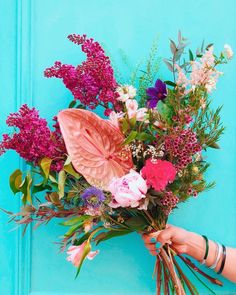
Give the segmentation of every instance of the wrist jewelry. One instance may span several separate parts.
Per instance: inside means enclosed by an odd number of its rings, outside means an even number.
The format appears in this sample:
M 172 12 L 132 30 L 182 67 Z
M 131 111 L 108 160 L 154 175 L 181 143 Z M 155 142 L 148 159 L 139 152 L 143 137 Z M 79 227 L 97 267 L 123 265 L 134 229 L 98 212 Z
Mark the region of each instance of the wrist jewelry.
M 218 272 L 217 273 L 217 274 L 221 274 L 224 268 L 226 259 L 226 248 L 222 243 L 223 252 L 223 256 L 221 266 Z
M 206 262 L 207 256 L 208 258 L 209 248 L 209 243 L 208 238 L 204 235 L 201 236 L 204 238 L 204 239 L 206 243 L 206 249 L 205 253 L 202 263 L 203 264 L 207 263 Z
M 216 253 L 216 257 L 214 263 L 213 262 L 212 266 L 208 266 L 212 269 L 215 269 L 220 259 L 222 252 L 222 246 L 218 243 L 216 243 L 217 248 Z

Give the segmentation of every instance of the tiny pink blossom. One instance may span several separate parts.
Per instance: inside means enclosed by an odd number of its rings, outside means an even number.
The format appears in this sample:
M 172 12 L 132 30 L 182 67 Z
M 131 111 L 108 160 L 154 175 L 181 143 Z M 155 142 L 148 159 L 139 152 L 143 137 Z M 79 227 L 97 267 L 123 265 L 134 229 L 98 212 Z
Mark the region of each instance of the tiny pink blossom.
M 129 118 L 130 119 L 135 117 L 138 109 L 138 104 L 136 100 L 132 99 L 127 99 L 125 103 L 126 105 L 127 110 Z
M 67 260 L 71 262 L 75 267 L 79 267 L 80 264 L 83 257 L 83 255 L 86 245 L 87 241 L 86 241 L 81 244 L 82 245 L 76 246 L 70 246 L 68 249 L 67 254 L 69 255 L 67 258 Z M 86 259 L 87 257 L 90 261 L 91 260 L 99 253 L 98 249 L 97 251 L 91 251 L 87 254 Z
M 127 174 L 120 178 L 116 178 L 112 180 L 109 186 L 109 189 L 113 196 L 113 200 L 112 201 L 109 205 L 113 208 L 122 207 L 137 207 L 141 204 L 141 200 L 145 198 L 146 198 L 147 189 L 147 185 L 145 180 L 144 180 L 140 174 L 133 170 L 129 170 L 131 171 Z
M 146 108 L 142 108 L 138 109 L 138 104 L 136 100 L 132 99 L 129 99 L 125 102 L 129 119 L 135 118 L 136 116 L 137 121 L 144 121 L 146 118 L 147 110 Z
M 124 113 L 120 112 L 121 113 L 117 113 L 114 111 L 112 111 L 109 116 L 109 121 L 115 126 L 119 128 L 119 120 L 124 117 Z
M 147 108 L 141 108 L 137 110 L 137 112 L 136 117 L 137 121 L 141 121 L 141 122 L 145 120 L 146 118 L 147 112 Z

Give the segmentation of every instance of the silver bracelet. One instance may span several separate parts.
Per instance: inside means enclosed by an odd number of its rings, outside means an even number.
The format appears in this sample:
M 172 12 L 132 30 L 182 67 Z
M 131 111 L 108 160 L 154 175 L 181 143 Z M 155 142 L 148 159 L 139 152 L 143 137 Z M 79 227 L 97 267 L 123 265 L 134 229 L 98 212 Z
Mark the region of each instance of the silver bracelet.
M 222 246 L 217 242 L 216 244 L 217 246 L 217 253 L 216 258 L 212 266 L 211 266 L 208 268 L 215 269 L 219 261 L 222 254 L 223 250 Z

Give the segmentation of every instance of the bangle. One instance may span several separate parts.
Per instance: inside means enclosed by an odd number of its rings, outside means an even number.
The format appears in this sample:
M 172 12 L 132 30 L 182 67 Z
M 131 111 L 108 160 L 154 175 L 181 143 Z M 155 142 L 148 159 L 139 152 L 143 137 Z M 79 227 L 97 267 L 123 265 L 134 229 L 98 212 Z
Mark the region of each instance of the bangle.
M 221 274 L 224 268 L 226 259 L 226 248 L 222 243 L 223 252 L 223 256 L 221 266 L 218 272 L 217 273 L 217 274 Z
M 219 261 L 222 254 L 222 246 L 218 243 L 216 243 L 217 247 L 216 256 L 216 258 L 213 264 L 211 265 L 213 266 L 208 266 L 212 269 L 215 269 Z
M 209 243 L 208 238 L 204 235 L 201 236 L 204 238 L 204 239 L 206 243 L 206 249 L 205 253 L 202 263 L 203 264 L 207 263 L 206 262 L 207 256 L 208 258 L 209 247 Z

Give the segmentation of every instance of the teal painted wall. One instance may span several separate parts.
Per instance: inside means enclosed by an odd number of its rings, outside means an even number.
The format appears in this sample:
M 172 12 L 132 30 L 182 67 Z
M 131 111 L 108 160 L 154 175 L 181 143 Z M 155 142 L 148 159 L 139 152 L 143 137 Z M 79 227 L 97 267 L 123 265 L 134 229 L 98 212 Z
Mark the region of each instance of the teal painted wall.
M 181 0 L 67 0 L 0 0 L 0 132 L 6 131 L 4 122 L 8 113 L 14 111 L 25 102 L 38 108 L 42 116 L 50 118 L 69 103 L 71 96 L 59 80 L 47 79 L 43 77 L 43 70 L 57 59 L 67 63 L 76 64 L 83 59 L 79 48 L 67 41 L 66 36 L 71 33 L 84 33 L 105 44 L 114 58 L 118 57 L 120 47 L 126 51 L 134 65 L 147 54 L 154 38 L 158 35 L 160 56 L 169 56 L 168 37 L 174 38 L 179 28 L 190 39 L 193 47 L 201 43 L 202 39 L 215 42 L 217 51 L 221 49 L 225 43 L 231 44 L 236 52 L 236 26 L 235 22 L 236 0 L 191 0 L 187 1 Z M 140 238 L 136 235 L 114 239 L 99 247 L 101 251 L 94 261 L 86 262 L 79 278 L 74 280 L 75 269 L 65 261 L 65 254 L 58 254 L 58 246 L 53 243 L 63 232 L 56 222 L 47 227 L 42 227 L 35 232 L 28 232 L 24 239 L 21 238 L 21 230 L 9 232 L 15 225 L 6 223 L 8 218 L 0 212 L 0 295 L 26 295 L 77 294 L 148 295 L 155 294 L 155 282 L 151 279 L 154 260 L 145 249 Z M 217 91 L 213 96 L 214 105 L 224 104 L 222 115 L 226 130 L 221 142 L 221 151 L 210 151 L 208 158 L 212 164 L 208 177 L 217 181 L 216 188 L 181 206 L 170 218 L 171 222 L 197 232 L 206 234 L 210 237 L 236 248 L 236 200 L 235 196 L 236 186 L 236 138 L 235 73 L 236 59 L 224 68 L 226 74 L 219 82 Z M 18 211 L 20 204 L 19 200 L 10 193 L 8 186 L 8 178 L 11 171 L 24 165 L 14 153 L 9 153 L 0 158 L 0 207 L 13 211 Z M 224 280 L 224 288 L 214 288 L 217 294 L 236 294 L 236 285 Z M 169 73 L 163 66 L 159 75 L 168 77 Z M 210 293 L 200 286 L 200 295 Z

